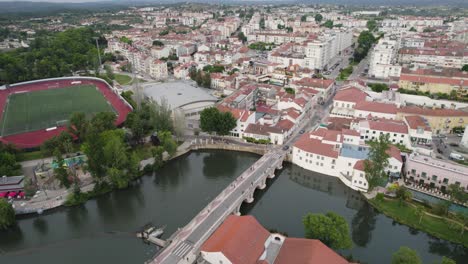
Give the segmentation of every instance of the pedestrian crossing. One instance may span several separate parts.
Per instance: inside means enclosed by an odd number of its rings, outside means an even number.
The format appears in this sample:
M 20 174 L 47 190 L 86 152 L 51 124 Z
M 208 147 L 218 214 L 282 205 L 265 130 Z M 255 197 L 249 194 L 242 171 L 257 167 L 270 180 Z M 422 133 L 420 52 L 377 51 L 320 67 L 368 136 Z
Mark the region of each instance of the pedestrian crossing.
M 174 255 L 178 257 L 183 258 L 193 247 L 193 243 L 186 241 L 184 241 L 178 245 L 173 252 L 173 256 Z

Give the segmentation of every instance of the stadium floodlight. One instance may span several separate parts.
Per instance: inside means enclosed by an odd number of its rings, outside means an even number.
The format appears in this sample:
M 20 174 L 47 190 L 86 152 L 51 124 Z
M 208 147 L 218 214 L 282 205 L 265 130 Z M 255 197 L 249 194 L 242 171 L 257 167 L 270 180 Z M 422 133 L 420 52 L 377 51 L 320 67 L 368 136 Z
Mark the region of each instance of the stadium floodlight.
M 100 55 L 100 51 L 98 43 L 98 39 L 100 38 L 97 37 L 93 37 L 93 39 L 95 39 L 97 49 L 98 53 L 99 66 L 98 69 L 100 69 L 102 65 L 101 57 Z

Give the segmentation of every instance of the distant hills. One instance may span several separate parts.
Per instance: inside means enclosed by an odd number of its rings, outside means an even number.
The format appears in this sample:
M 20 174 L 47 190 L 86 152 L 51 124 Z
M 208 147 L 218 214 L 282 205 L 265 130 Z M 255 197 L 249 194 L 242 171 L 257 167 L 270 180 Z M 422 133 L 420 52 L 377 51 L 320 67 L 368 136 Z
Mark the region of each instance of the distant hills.
M 388 5 L 431 6 L 443 5 L 448 6 L 468 6 L 468 0 L 446 0 L 442 1 L 438 0 L 354 0 L 268 0 L 187 0 L 185 1 L 175 0 L 103 0 L 94 2 L 72 3 L 64 1 L 63 3 L 57 2 L 48 2 L 45 0 L 44 2 L 16 1 L 0 1 L 0 14 L 23 13 L 39 13 L 81 9 L 85 10 L 98 9 L 106 9 L 133 6 L 157 5 L 190 2 L 218 4 L 263 4 L 270 3 L 281 4 L 279 3 L 288 4 L 300 3 L 305 4 L 335 4 L 354 5 L 371 6 Z

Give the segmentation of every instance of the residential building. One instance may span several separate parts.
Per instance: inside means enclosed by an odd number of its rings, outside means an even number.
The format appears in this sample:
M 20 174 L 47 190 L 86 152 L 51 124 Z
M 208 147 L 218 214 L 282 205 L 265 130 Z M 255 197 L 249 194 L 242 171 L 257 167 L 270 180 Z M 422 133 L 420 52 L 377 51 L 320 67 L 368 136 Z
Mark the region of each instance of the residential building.
M 453 184 L 457 184 L 465 190 L 468 190 L 468 167 L 455 163 L 455 162 L 438 159 L 433 158 L 429 156 L 415 154 L 411 154 L 407 159 L 405 165 L 405 170 L 406 178 L 416 183 L 426 185 L 432 188 L 439 188 L 443 191 L 446 191 L 449 185 Z
M 153 60 L 150 65 L 149 75 L 153 78 L 157 80 L 164 80 L 168 78 L 168 73 L 167 64 L 165 61 L 157 60 Z
M 420 92 L 439 93 L 444 93 L 449 94 L 454 91 L 462 96 L 466 95 L 468 90 L 468 72 L 463 72 L 459 69 L 449 68 L 418 68 L 413 70 L 408 68 L 403 68 L 398 85 L 401 88 Z
M 374 48 L 371 52 L 370 57 L 370 64 L 368 73 L 370 77 L 385 79 L 392 77 L 399 77 L 401 70 L 401 66 L 397 64 L 397 52 L 399 48 L 399 44 L 397 40 L 393 40 L 388 38 L 382 38 Z
M 292 155 L 292 162 L 297 165 L 305 169 L 332 176 L 337 177 L 346 185 L 354 190 L 367 191 L 369 186 L 365 175 L 363 160 L 367 159 L 369 151 L 368 147 L 361 138 L 361 134 L 357 130 L 345 129 L 339 131 L 335 131 L 324 128 L 320 128 L 312 132 L 304 134 L 301 137 L 294 145 Z M 389 164 L 386 169 L 388 175 L 395 177 L 399 177 L 403 163 L 400 151 L 392 145 L 387 152 L 390 156 L 389 160 Z
M 279 264 L 302 263 L 348 264 L 349 262 L 331 249 L 318 240 L 314 239 L 292 238 L 275 233 L 271 233 L 258 223 L 256 219 L 252 216 L 242 216 L 230 215 L 202 245 L 200 251 L 200 257 L 205 263 L 214 264 L 257 264 L 262 263 Z

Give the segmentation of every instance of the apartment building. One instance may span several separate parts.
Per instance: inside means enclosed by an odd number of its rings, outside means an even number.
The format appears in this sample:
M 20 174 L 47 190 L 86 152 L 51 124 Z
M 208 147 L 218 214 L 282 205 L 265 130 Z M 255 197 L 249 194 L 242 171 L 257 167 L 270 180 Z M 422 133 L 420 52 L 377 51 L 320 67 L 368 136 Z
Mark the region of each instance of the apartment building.
M 397 64 L 397 53 L 399 49 L 399 40 L 384 38 L 379 40 L 378 44 L 372 49 L 370 56 L 369 76 L 376 78 L 382 79 L 386 79 L 392 77 L 399 77 L 401 72 L 401 66 Z

